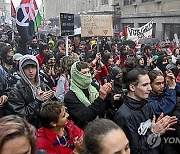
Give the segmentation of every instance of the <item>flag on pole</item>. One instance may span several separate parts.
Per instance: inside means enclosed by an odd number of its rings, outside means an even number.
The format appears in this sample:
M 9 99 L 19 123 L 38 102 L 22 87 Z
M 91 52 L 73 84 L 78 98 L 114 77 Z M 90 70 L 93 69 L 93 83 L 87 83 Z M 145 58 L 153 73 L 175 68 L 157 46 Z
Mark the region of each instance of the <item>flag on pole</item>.
M 38 30 L 39 25 L 40 26 L 42 18 L 39 11 L 38 11 L 35 17 L 34 24 L 34 29 L 36 33 Z
M 122 36 L 124 36 L 125 41 L 126 39 L 128 34 L 127 31 L 127 27 L 125 25 L 123 28 Z
M 15 8 L 13 4 L 12 0 L 11 1 L 11 17 L 14 17 L 15 19 L 16 13 Z
M 34 31 L 37 32 L 39 26 L 40 26 L 42 18 L 38 9 L 38 8 L 37 4 L 35 0 L 30 0 L 30 2 L 32 10 L 32 19 L 34 22 Z
M 124 31 L 120 32 L 121 40 L 122 42 L 126 40 L 127 38 L 127 27 L 125 26 L 124 25 L 123 30 Z
M 37 0 L 22 0 L 20 4 L 20 5 L 17 10 L 16 21 L 17 27 L 20 35 L 23 40 L 27 42 L 32 39 L 33 36 L 36 31 L 37 33 L 37 30 L 41 22 L 41 18 L 42 19 L 37 6 L 36 1 Z

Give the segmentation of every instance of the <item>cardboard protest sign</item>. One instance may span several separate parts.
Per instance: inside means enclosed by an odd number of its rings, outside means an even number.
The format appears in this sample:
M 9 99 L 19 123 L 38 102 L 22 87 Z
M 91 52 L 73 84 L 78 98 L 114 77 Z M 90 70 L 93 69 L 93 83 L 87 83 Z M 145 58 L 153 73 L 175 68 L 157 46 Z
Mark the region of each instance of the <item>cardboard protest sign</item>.
M 82 15 L 80 16 L 81 22 L 81 37 L 85 37 L 102 36 L 113 36 L 113 28 L 112 15 Z

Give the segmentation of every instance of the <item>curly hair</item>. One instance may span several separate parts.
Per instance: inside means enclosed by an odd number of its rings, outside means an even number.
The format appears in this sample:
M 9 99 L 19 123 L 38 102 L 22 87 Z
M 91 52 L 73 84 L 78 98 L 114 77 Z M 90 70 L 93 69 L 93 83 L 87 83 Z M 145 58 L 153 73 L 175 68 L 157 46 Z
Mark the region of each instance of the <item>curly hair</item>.
M 60 65 L 59 72 L 61 74 L 67 74 L 65 75 L 69 74 L 70 76 L 70 73 L 71 67 L 74 62 L 75 61 L 71 58 L 73 57 L 68 56 L 64 56 L 60 61 Z

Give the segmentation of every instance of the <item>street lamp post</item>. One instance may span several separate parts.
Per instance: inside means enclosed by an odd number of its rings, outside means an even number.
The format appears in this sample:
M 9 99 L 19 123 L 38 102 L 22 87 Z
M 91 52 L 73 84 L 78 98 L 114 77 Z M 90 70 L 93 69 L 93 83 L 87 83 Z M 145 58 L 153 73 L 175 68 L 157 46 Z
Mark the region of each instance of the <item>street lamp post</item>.
M 114 31 L 115 33 L 119 33 L 120 29 L 120 17 L 121 15 L 119 3 L 116 3 L 111 5 L 113 8 L 114 13 L 113 18 L 113 23 Z

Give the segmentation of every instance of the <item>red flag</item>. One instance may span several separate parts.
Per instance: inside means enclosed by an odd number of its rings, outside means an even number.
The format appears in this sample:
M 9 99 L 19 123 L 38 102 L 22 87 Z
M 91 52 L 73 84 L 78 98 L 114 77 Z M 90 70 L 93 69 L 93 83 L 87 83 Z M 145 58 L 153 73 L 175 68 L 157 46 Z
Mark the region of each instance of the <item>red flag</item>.
M 127 27 L 125 25 L 123 28 L 122 36 L 127 37 L 128 33 L 127 35 Z
M 38 9 L 36 2 L 36 0 L 22 0 L 20 4 L 21 5 L 27 5 L 25 7 L 27 13 L 28 11 L 29 21 L 34 20 L 35 16 L 35 11 L 39 10 Z
M 11 1 L 11 17 L 14 17 L 15 19 L 16 13 L 15 8 L 13 4 L 12 0 Z

